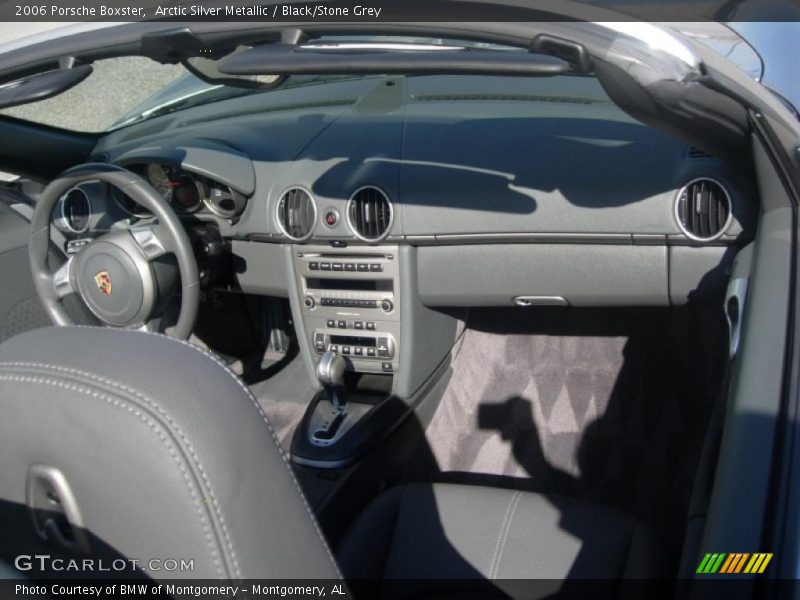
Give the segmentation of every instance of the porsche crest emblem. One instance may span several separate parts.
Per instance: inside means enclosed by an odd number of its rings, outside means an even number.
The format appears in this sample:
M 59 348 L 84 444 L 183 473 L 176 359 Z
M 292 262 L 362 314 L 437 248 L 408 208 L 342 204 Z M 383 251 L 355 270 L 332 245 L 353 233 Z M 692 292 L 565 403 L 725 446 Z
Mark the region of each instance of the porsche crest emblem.
M 112 291 L 112 284 L 110 276 L 108 271 L 100 271 L 95 275 L 94 279 L 97 286 L 103 295 L 111 295 Z

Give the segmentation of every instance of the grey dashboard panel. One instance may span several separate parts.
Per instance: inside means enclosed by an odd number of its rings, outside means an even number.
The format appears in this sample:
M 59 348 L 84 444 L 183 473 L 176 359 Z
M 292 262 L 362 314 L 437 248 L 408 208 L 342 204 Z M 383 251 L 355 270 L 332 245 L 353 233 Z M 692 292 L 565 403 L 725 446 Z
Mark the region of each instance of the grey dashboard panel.
M 289 294 L 290 279 L 287 275 L 285 265 L 283 244 L 276 244 L 233 240 L 231 247 L 234 269 L 239 284 L 243 292 L 259 295 L 274 296 L 287 298 Z
M 542 244 L 488 245 L 420 247 L 418 251 L 419 296 L 428 306 L 512 306 L 516 297 L 562 298 L 571 306 L 630 305 L 666 305 L 669 301 L 667 278 L 667 246 L 649 246 Z
M 278 90 L 189 109 L 108 134 L 95 150 L 109 153 L 112 161 L 176 157 L 191 168 L 219 180 L 238 179 L 237 187 L 255 190 L 238 222 L 220 222 L 220 233 L 235 240 L 266 240 L 273 244 L 233 243 L 240 264 L 239 281 L 245 292 L 285 296 L 289 279 L 270 247 L 287 241 L 276 222 L 277 203 L 285 190 L 296 185 L 312 192 L 318 216 L 309 244 L 340 240 L 358 245 L 346 219 L 348 197 L 361 186 L 374 185 L 383 189 L 394 204 L 394 219 L 388 243 L 419 246 L 419 291 L 424 302 L 432 306 L 509 305 L 514 295 L 562 297 L 573 305 L 681 304 L 710 297 L 729 257 L 726 248 L 747 240 L 754 232 L 756 195 L 749 177 L 626 115 L 614 105 L 594 78 L 556 77 L 542 79 L 448 76 L 354 78 Z M 673 210 L 681 186 L 698 177 L 711 177 L 724 185 L 732 198 L 733 219 L 724 237 L 703 248 L 694 247 L 680 230 Z M 332 227 L 323 222 L 329 208 L 341 217 Z
M 674 305 L 680 305 L 697 302 L 701 303 L 718 300 L 722 300 L 720 292 L 724 289 L 729 277 L 729 271 L 736 253 L 740 249 L 736 246 L 720 247 L 703 247 L 673 246 L 669 249 L 669 274 L 670 302 Z
M 111 133 L 101 140 L 95 152 L 108 152 L 113 160 L 176 158 L 194 170 L 254 193 L 243 215 L 225 234 L 241 238 L 268 235 L 282 237 L 275 216 L 278 200 L 287 187 L 302 186 L 316 198 L 318 217 L 313 241 L 340 239 L 356 242 L 345 218 L 348 197 L 362 185 L 382 187 L 394 204 L 394 220 L 389 241 L 415 236 L 489 234 L 599 234 L 635 236 L 667 236 L 671 243 L 687 242 L 674 217 L 674 201 L 682 185 L 701 175 L 719 180 L 732 194 L 734 218 L 725 240 L 738 237 L 751 220 L 748 208 L 755 196 L 745 177 L 712 158 L 688 152 L 685 144 L 632 119 L 615 106 L 594 78 L 560 77 L 539 79 L 450 76 L 368 77 L 277 90 L 185 110 Z M 325 208 L 333 208 L 343 217 L 331 228 L 323 223 Z
M 252 163 L 249 157 L 234 148 L 222 143 L 206 140 L 195 140 L 191 144 L 169 145 L 147 145 L 137 147 L 115 157 L 115 162 L 122 165 L 129 163 L 152 161 L 166 161 L 178 164 L 185 168 L 225 184 L 246 196 L 250 196 L 255 192 L 256 182 Z

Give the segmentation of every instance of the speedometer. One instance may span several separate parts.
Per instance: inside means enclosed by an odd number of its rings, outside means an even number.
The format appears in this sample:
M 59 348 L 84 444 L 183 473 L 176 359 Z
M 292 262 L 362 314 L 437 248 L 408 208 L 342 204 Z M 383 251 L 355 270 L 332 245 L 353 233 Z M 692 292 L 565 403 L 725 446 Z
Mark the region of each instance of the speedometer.
M 146 173 L 148 181 L 159 194 L 169 203 L 172 198 L 174 186 L 168 171 L 169 168 L 157 163 L 148 164 Z

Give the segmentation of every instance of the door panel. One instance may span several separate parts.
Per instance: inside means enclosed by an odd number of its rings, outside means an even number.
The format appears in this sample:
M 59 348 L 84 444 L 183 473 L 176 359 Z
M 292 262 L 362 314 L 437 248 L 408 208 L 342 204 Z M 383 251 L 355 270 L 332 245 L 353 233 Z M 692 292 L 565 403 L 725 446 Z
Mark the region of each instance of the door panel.
M 48 326 L 50 323 L 38 299 L 30 273 L 27 248 L 29 228 L 29 222 L 5 203 L 0 202 L 0 283 L 0 342 L 20 332 L 39 327 Z

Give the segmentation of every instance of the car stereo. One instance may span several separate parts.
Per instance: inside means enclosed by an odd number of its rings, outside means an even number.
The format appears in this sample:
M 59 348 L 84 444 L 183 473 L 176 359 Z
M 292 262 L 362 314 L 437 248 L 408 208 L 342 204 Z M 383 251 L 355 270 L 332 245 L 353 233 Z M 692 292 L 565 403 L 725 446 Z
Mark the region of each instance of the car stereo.
M 353 371 L 392 373 L 399 369 L 400 321 L 400 280 L 398 250 L 396 246 L 336 248 L 309 245 L 294 247 L 295 275 L 305 327 L 311 349 L 319 354 L 329 350 L 340 354 L 347 359 L 348 369 Z

